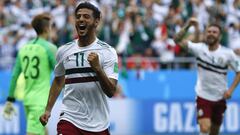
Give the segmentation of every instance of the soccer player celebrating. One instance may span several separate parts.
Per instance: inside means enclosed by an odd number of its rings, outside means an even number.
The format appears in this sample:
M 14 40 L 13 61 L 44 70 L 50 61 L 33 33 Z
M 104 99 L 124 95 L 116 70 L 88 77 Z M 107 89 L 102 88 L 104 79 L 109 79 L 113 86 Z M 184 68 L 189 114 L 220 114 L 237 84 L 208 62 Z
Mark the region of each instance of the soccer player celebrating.
M 200 135 L 218 135 L 221 123 L 222 123 L 223 115 L 226 109 L 226 103 L 225 99 L 229 99 L 240 80 L 240 65 L 239 60 L 235 54 L 232 50 L 220 45 L 221 31 L 221 27 L 216 24 L 211 24 L 206 28 L 205 35 L 205 42 L 201 42 L 195 43 L 184 38 L 187 31 L 190 26 L 195 26 L 195 41 L 197 41 L 199 33 L 198 26 L 198 22 L 195 18 L 191 18 L 188 22 L 175 37 L 174 39 L 176 43 L 192 52 L 192 54 L 196 56 L 197 63 L 198 79 L 197 77 L 196 91 L 197 97 L 196 101 L 197 105 L 197 115 L 198 121 L 200 128 Z M 229 66 L 236 71 L 236 75 L 233 82 L 228 89 L 227 85 L 227 72 Z
M 56 63 L 55 56 L 57 49 L 57 47 L 51 43 L 47 41 L 50 35 L 51 17 L 47 14 L 39 14 L 33 18 L 32 23 L 31 21 L 32 26 L 37 33 L 37 37 L 30 41 L 24 46 L 19 50 L 18 54 L 14 68 L 12 77 L 10 85 L 9 97 L 7 99 L 4 110 L 3 114 L 6 119 L 11 119 L 14 113 L 14 109 L 12 103 L 15 101 L 14 94 L 18 77 L 19 77 L 20 73 L 24 74 L 25 83 L 24 96 L 23 102 L 27 121 L 27 135 L 40 134 L 44 134 L 45 131 L 43 126 L 39 122 L 40 114 L 44 112 L 44 109 L 47 103 L 47 98 L 49 93 L 51 73 Z
M 118 60 L 116 51 L 109 45 L 99 40 L 96 36 L 96 29 L 100 21 L 100 11 L 98 7 L 92 3 L 83 1 L 78 4 L 75 10 L 75 25 L 78 35 L 78 39 L 64 45 L 57 50 L 57 63 L 54 70 L 55 76 L 53 83 L 51 87 L 48 101 L 45 112 L 40 118 L 41 123 L 44 125 L 47 123 L 51 113 L 52 108 L 64 85 L 63 98 L 60 119 L 57 125 L 57 130 L 58 134 L 69 135 L 110 135 L 108 128 L 109 126 L 109 109 L 106 96 L 112 97 L 116 91 L 118 75 Z

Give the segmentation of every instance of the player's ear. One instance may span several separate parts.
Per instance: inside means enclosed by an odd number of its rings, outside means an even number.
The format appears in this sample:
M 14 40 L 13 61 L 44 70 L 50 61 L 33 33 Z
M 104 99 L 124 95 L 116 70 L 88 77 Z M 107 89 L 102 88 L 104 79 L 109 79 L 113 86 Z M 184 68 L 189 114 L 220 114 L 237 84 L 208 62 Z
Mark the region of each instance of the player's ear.
M 219 36 L 219 40 L 221 40 L 223 36 L 220 32 Z
M 96 28 L 99 24 L 100 20 L 98 17 L 95 21 L 95 26 Z
M 44 32 L 49 32 L 50 31 L 50 27 L 49 26 L 45 26 L 43 29 Z

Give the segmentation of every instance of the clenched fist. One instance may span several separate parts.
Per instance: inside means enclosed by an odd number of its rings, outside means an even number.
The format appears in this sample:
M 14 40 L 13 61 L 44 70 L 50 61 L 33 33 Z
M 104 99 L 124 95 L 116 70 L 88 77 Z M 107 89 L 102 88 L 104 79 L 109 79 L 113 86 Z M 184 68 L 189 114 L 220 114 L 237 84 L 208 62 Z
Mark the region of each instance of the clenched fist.
M 228 90 L 228 92 L 227 90 L 224 94 L 224 99 L 230 99 L 232 95 L 232 92 Z
M 99 71 L 101 67 L 100 66 L 99 61 L 99 57 L 97 53 L 93 52 L 91 52 L 88 56 L 87 60 L 88 60 L 91 67 L 94 71 Z
M 189 19 L 188 24 L 191 26 L 197 26 L 198 25 L 198 21 L 197 18 L 193 17 Z
M 50 117 L 50 112 L 46 111 L 45 112 L 45 113 L 40 116 L 39 120 L 44 127 L 47 123 L 48 121 L 48 120 Z

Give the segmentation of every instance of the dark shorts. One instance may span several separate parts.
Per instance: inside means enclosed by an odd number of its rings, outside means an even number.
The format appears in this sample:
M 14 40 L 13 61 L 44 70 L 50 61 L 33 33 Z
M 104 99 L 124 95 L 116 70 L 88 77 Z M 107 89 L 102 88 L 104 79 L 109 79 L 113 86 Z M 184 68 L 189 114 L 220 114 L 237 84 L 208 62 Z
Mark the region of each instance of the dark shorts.
M 110 133 L 108 129 L 105 130 L 100 132 L 91 132 L 80 129 L 71 123 L 65 120 L 60 120 L 57 125 L 57 135 L 110 135 Z
M 223 119 L 224 113 L 227 107 L 226 106 L 226 100 L 222 100 L 218 101 L 215 102 L 204 99 L 200 97 L 197 97 L 196 101 L 197 105 L 197 118 L 198 120 L 202 118 L 210 118 L 213 123 L 219 125 L 221 125 Z

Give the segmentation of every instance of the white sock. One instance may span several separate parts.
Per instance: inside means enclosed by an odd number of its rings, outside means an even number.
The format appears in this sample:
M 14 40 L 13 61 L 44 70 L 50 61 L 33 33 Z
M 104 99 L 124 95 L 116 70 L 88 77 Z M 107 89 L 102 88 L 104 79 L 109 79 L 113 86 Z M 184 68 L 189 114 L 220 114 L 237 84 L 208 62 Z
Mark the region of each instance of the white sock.
M 199 135 L 210 135 L 207 133 L 203 133 L 201 131 Z

